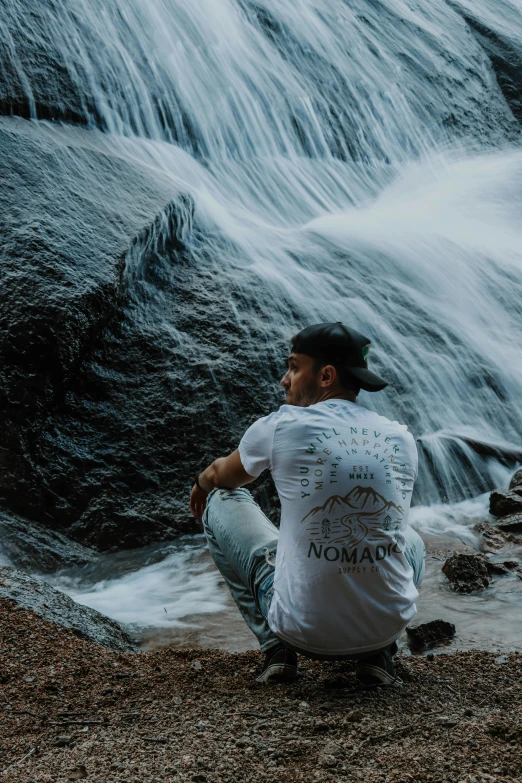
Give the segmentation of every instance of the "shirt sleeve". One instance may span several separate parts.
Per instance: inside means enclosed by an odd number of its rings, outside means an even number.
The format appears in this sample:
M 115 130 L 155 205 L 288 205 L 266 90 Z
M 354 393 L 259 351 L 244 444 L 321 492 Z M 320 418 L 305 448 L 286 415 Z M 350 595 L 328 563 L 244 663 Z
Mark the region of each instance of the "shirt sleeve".
M 239 453 L 242 465 L 246 472 L 251 476 L 256 477 L 260 475 L 262 471 L 272 466 L 272 456 L 274 436 L 279 414 L 280 413 L 276 412 L 269 415 L 258 420 L 247 429 L 240 442 L 239 447 Z

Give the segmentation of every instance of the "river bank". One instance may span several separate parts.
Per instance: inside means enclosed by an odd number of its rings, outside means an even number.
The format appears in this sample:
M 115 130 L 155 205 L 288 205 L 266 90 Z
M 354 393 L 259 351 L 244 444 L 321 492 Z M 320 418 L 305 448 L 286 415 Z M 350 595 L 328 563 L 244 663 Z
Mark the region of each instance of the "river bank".
M 113 652 L 80 638 L 5 600 L 0 600 L 0 637 L 2 641 L 0 684 L 1 715 L 0 764 L 4 779 L 14 783 L 58 783 L 85 778 L 100 783 L 182 783 L 235 783 L 241 781 L 333 781 L 467 783 L 520 780 L 522 768 L 520 708 L 522 704 L 522 655 L 500 655 L 475 651 L 425 657 L 399 657 L 399 670 L 405 684 L 401 688 L 364 690 L 356 682 L 352 664 L 320 664 L 302 660 L 302 678 L 293 686 L 257 686 L 254 675 L 262 660 L 254 651 L 236 654 L 212 650 L 162 650 L 139 654 Z

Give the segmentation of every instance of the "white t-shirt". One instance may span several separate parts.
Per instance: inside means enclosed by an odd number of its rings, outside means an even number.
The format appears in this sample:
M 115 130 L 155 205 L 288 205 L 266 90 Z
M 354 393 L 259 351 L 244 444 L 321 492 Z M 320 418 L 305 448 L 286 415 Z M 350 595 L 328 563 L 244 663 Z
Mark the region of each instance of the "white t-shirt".
M 415 441 L 406 426 L 389 420 L 350 401 L 333 399 L 305 407 L 283 405 L 278 411 L 258 420 L 246 432 L 239 445 L 240 458 L 246 473 L 256 477 L 267 467 L 271 472 L 280 498 L 282 510 L 274 580 L 274 594 L 267 621 L 276 635 L 294 645 L 310 652 L 338 655 L 369 651 L 385 646 L 396 639 L 415 615 L 418 593 L 413 583 L 413 572 L 403 553 L 405 532 L 418 461 Z

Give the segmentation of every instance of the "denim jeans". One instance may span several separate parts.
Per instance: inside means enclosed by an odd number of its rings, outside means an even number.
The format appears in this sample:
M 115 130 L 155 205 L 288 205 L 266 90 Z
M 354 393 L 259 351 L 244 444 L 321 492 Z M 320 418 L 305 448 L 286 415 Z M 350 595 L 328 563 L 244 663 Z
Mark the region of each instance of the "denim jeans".
M 244 619 L 258 640 L 263 652 L 281 642 L 268 626 L 267 617 L 273 595 L 273 583 L 279 531 L 256 504 L 248 490 L 241 488 L 233 490 L 215 490 L 209 494 L 203 518 L 203 526 L 207 539 L 210 552 L 219 570 L 223 576 Z M 412 528 L 407 527 L 404 555 L 413 568 L 415 585 L 419 586 L 424 576 L 425 562 L 425 550 L 423 541 Z

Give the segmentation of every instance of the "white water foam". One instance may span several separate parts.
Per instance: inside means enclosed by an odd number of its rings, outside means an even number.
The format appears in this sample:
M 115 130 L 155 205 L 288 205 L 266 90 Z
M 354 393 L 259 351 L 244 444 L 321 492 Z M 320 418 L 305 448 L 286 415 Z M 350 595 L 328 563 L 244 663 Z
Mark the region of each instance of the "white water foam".
M 82 570 L 59 574 L 46 580 L 81 604 L 88 606 L 120 622 L 144 628 L 149 627 L 163 628 L 186 627 L 189 623 L 182 619 L 203 614 L 211 614 L 222 611 L 225 605 L 225 594 L 220 587 L 221 577 L 214 567 L 202 541 L 185 547 L 166 547 L 166 555 L 156 562 L 139 567 L 140 551 L 134 550 L 134 568 L 120 576 L 100 579 L 87 578 Z M 118 567 L 116 559 L 110 555 L 102 558 L 99 567 L 114 573 Z

